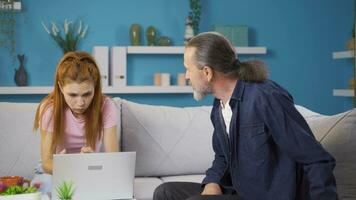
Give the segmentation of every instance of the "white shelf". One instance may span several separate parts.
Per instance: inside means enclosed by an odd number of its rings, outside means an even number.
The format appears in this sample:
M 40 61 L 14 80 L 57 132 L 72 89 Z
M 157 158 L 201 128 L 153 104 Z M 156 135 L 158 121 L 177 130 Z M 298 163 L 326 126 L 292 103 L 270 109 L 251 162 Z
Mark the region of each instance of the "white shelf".
M 103 87 L 103 93 L 108 94 L 139 94 L 178 93 L 193 93 L 191 86 L 178 86 L 174 85 L 170 86 L 127 86 L 127 82 L 126 78 L 127 74 L 127 58 L 128 54 L 184 54 L 184 46 L 164 46 L 166 47 L 158 46 L 116 46 L 111 49 L 110 63 L 111 73 L 110 75 L 113 81 L 112 84 L 115 86 Z M 51 92 L 53 87 L 51 86 L 33 86 L 21 87 L 11 86 L 9 87 L 0 87 L 0 94 L 47 94 Z M 237 47 L 236 50 L 238 54 L 267 54 L 267 47 Z M 109 74 L 101 74 L 104 76 L 109 76 Z
M 192 93 L 192 88 L 189 86 L 127 86 L 123 87 L 104 87 L 103 89 L 103 93 L 108 94 L 141 94 L 168 93 Z M 53 89 L 53 87 L 49 86 L 36 86 L 20 87 L 12 86 L 14 87 L 8 86 L 10 87 L 0 87 L 0 94 L 46 94 L 50 93 Z
M 127 49 L 127 53 L 130 54 L 183 54 L 184 52 L 184 46 L 168 46 L 164 47 L 158 46 L 128 46 Z M 240 54 L 266 54 L 267 52 L 267 48 L 265 47 L 235 47 L 237 53 Z
M 51 91 L 53 87 L 47 86 L 34 86 L 22 87 L 10 86 L 8 87 L 0 87 L 0 94 L 47 94 Z
M 180 46 L 169 46 L 165 47 L 153 46 L 128 46 L 127 49 L 127 53 L 130 54 L 183 54 L 184 52 L 184 47 Z
M 163 93 L 192 93 L 193 91 L 191 87 L 192 86 L 126 86 L 121 88 L 113 87 L 108 87 L 103 89 L 103 92 L 107 94 L 144 94 Z
M 350 89 L 334 89 L 333 92 L 333 96 L 337 96 L 350 97 L 354 97 L 354 90 Z
M 333 52 L 332 57 L 334 59 L 338 59 L 353 58 L 354 56 L 354 51 L 340 51 L 336 52 Z

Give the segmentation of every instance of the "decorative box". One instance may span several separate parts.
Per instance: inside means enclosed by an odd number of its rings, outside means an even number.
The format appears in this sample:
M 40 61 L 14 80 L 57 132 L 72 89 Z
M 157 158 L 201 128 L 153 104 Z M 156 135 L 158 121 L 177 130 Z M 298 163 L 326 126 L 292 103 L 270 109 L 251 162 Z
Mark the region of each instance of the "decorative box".
M 246 26 L 232 26 L 218 25 L 214 25 L 213 27 L 213 31 L 218 32 L 222 34 L 228 39 L 231 41 L 234 46 L 242 47 L 247 46 L 248 46 L 248 27 Z

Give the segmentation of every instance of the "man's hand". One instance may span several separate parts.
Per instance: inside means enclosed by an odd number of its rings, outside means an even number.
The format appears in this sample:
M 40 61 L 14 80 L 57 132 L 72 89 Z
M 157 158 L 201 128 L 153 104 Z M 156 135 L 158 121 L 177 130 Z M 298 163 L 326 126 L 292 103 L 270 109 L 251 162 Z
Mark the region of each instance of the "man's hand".
M 81 148 L 81 152 L 79 153 L 93 153 L 94 152 L 91 147 L 87 146 L 85 146 Z
M 202 193 L 200 194 L 205 195 L 222 195 L 222 193 L 221 189 L 219 185 L 215 183 L 210 183 L 206 184 Z

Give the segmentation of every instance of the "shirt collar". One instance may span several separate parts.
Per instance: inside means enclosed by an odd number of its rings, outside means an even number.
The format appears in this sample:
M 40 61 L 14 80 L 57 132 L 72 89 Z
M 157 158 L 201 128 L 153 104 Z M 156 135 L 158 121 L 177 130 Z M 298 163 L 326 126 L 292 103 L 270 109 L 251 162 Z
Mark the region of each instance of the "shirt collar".
M 235 101 L 242 101 L 243 99 L 243 95 L 245 87 L 245 81 L 239 80 L 236 83 L 236 84 L 231 97 L 229 101 L 230 106 L 233 106 L 232 103 L 233 105 Z M 221 100 L 216 98 L 215 97 L 214 104 L 212 105 L 217 106 L 221 106 Z

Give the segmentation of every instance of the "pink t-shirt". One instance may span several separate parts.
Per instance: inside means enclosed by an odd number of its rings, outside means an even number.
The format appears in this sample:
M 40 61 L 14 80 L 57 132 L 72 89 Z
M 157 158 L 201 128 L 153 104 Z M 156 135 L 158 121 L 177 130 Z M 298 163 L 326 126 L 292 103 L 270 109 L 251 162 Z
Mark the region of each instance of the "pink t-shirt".
M 57 151 L 61 151 L 64 147 L 67 153 L 79 153 L 81 148 L 86 145 L 85 132 L 85 119 L 76 118 L 73 114 L 71 110 L 67 108 L 64 113 L 64 121 L 65 125 L 64 132 L 64 145 L 59 147 Z M 117 124 L 117 109 L 113 100 L 109 98 L 105 98 L 102 108 L 103 122 L 103 129 L 111 128 Z M 49 106 L 49 107 L 45 112 L 42 117 L 40 125 L 41 129 L 51 133 L 53 133 L 53 129 L 54 125 L 52 116 L 53 112 L 53 106 Z M 99 152 L 102 144 L 102 140 L 98 140 L 96 144 L 96 152 Z

